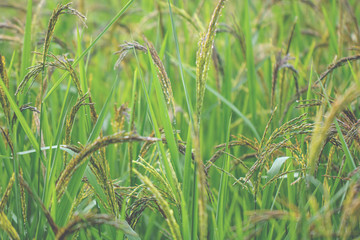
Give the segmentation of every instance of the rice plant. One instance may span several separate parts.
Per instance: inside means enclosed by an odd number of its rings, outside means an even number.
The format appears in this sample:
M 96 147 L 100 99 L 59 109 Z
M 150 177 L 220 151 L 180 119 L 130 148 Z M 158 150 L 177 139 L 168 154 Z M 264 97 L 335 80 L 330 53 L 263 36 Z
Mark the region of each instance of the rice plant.
M 0 168 L 0 239 L 314 239 L 358 239 L 360 235 L 359 214 L 360 115 L 359 108 L 360 87 L 359 74 L 360 30 L 358 20 L 360 5 L 356 0 L 330 1 L 233 1 L 229 0 L 203 1 L 147 0 L 107 1 L 61 1 L 5 0 L 0 3 Z

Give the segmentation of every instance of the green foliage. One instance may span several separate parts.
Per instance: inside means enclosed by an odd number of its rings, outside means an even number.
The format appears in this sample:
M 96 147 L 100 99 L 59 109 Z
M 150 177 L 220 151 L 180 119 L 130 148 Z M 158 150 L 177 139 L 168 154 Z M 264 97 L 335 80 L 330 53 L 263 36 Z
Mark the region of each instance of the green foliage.
M 7 0 L 0 3 L 0 86 L 0 239 L 267 239 L 354 239 L 360 235 L 360 185 L 359 168 L 360 162 L 359 59 L 360 30 L 358 20 L 360 5 L 354 0 L 332 1 L 203 1 L 140 0 L 118 1 L 79 0 L 74 3 L 22 0 L 17 3 Z

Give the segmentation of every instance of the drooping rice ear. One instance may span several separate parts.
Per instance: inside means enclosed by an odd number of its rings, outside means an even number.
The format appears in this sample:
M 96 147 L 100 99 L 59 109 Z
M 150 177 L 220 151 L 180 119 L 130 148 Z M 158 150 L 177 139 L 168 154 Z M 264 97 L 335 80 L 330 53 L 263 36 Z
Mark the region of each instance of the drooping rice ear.
M 19 178 L 20 182 L 20 186 L 21 186 L 23 190 L 22 191 L 25 192 L 24 190 L 26 190 L 31 198 L 35 200 L 35 202 L 39 205 L 45 216 L 52 230 L 56 235 L 58 231 L 58 227 L 56 224 L 49 211 L 41 200 L 38 195 L 34 194 L 34 193 L 30 187 L 24 179 L 23 180 L 22 172 L 19 173 L 21 173 Z
M 144 176 L 135 169 L 134 168 L 134 172 L 144 184 L 148 187 L 150 191 L 155 197 L 157 201 L 159 206 L 162 210 L 166 217 L 166 221 L 170 229 L 171 234 L 174 239 L 182 239 L 181 234 L 180 228 L 176 221 L 173 210 L 172 211 L 167 201 L 165 200 L 160 192 L 154 185 L 148 177 Z
M 65 136 L 64 144 L 67 145 L 71 143 L 70 140 L 71 133 L 74 121 L 75 121 L 75 116 L 78 111 L 82 105 L 83 106 L 90 105 L 90 103 L 85 103 L 86 99 L 88 99 L 87 93 L 80 97 L 76 103 L 72 108 L 68 117 L 66 121 L 66 125 Z
M 3 89 L 0 86 L 0 102 L 2 106 L 5 116 L 9 122 L 10 123 L 11 116 L 10 115 L 10 105 L 8 100 Z M 7 74 L 7 72 L 5 66 L 5 57 L 0 54 L 0 76 L 5 85 L 6 88 L 9 89 L 9 80 Z
M 2 212 L 3 211 L 8 200 L 15 180 L 15 173 L 13 173 L 4 192 L 4 193 L 0 201 L 0 212 Z
M 69 14 L 77 16 L 85 25 L 86 17 L 76 10 L 70 7 L 71 3 L 67 3 L 69 4 L 61 5 L 63 4 L 58 4 L 56 8 L 54 9 L 49 21 L 44 44 L 43 58 L 42 63 L 44 68 L 45 67 L 46 59 L 49 49 L 50 45 L 53 35 L 56 24 L 61 14 Z
M 58 233 L 56 235 L 56 239 L 59 240 L 67 239 L 67 236 L 79 231 L 79 230 L 88 228 L 89 227 L 94 227 L 99 226 L 104 224 L 112 226 L 124 232 L 129 238 L 131 236 L 138 240 L 138 235 L 129 225 L 125 220 L 119 220 L 115 218 L 111 215 L 103 214 L 99 214 L 90 213 L 80 216 L 76 216 L 64 227 L 59 229 Z
M 14 227 L 11 224 L 11 223 L 3 211 L 1 211 L 0 214 L 0 229 L 7 233 L 10 238 L 16 240 L 20 240 L 20 238 Z
M 199 122 L 202 108 L 203 104 L 203 100 L 205 91 L 205 86 L 210 63 L 211 59 L 213 44 L 216 32 L 216 28 L 219 18 L 221 14 L 221 11 L 225 4 L 226 0 L 220 0 L 217 5 L 213 13 L 208 27 L 207 32 L 202 35 L 199 42 L 199 49 L 197 53 L 196 60 L 196 81 L 197 85 L 196 90 L 196 116 L 197 122 Z
M 143 38 L 150 52 L 152 59 L 158 70 L 158 76 L 160 80 L 161 87 L 166 101 L 170 106 L 172 113 L 175 114 L 175 105 L 172 88 L 170 80 L 167 74 L 164 66 L 159 56 L 152 43 L 144 36 L 143 37 Z
M 86 158 L 98 150 L 103 148 L 111 144 L 122 143 L 127 142 L 138 141 L 142 141 L 146 142 L 149 141 L 154 142 L 152 141 L 157 141 L 160 139 L 155 138 L 136 136 L 124 136 L 120 134 L 115 134 L 107 137 L 103 137 L 84 147 L 76 156 L 74 156 L 66 166 L 66 167 L 60 175 L 56 183 L 56 195 L 59 200 L 62 196 L 74 172 L 85 162 Z
M 101 186 L 104 193 L 106 197 L 107 202 L 104 206 L 108 206 L 110 213 L 114 215 L 114 216 L 118 216 L 119 212 L 119 208 L 116 201 L 114 189 L 112 182 L 110 178 L 110 170 L 108 162 L 101 154 L 94 154 L 90 159 L 90 167 L 92 171 L 96 177 L 99 184 Z
M 324 146 L 329 133 L 329 130 L 335 119 L 337 115 L 345 109 L 349 103 L 350 103 L 360 95 L 360 91 L 358 87 L 353 85 L 349 87 L 347 91 L 343 95 L 339 96 L 325 115 L 325 120 L 321 122 L 321 117 L 322 115 L 320 110 L 318 113 L 317 119 L 311 140 L 308 160 L 308 165 L 310 170 L 310 174 L 314 175 L 318 166 L 320 155 Z

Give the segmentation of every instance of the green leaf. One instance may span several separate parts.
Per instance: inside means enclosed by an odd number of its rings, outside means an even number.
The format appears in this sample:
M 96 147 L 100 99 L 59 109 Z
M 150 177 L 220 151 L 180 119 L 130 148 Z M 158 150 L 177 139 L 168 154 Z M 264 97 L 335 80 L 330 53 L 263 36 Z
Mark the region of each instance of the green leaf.
M 282 166 L 286 161 L 286 160 L 290 158 L 291 157 L 280 157 L 276 159 L 273 164 L 269 170 L 267 174 L 268 180 L 268 181 L 270 180 L 276 175 L 280 172 Z
M 32 145 L 36 151 L 39 155 L 41 154 L 39 150 L 39 146 L 36 139 L 26 121 L 19 108 L 14 100 L 11 96 L 3 81 L 1 77 L 0 78 L 0 85 L 9 101 L 11 107 L 15 113 L 29 140 Z

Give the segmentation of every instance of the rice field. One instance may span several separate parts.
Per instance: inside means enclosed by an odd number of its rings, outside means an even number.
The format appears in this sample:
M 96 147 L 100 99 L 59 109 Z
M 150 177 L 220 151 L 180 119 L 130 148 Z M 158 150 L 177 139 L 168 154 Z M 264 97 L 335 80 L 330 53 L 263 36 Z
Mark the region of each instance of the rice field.
M 360 239 L 360 80 L 360 2 L 356 0 L 293 0 L 289 1 L 271 0 L 212 0 L 157 0 L 87 1 L 1 0 L 0 8 L 0 239 L 273 239 Z

